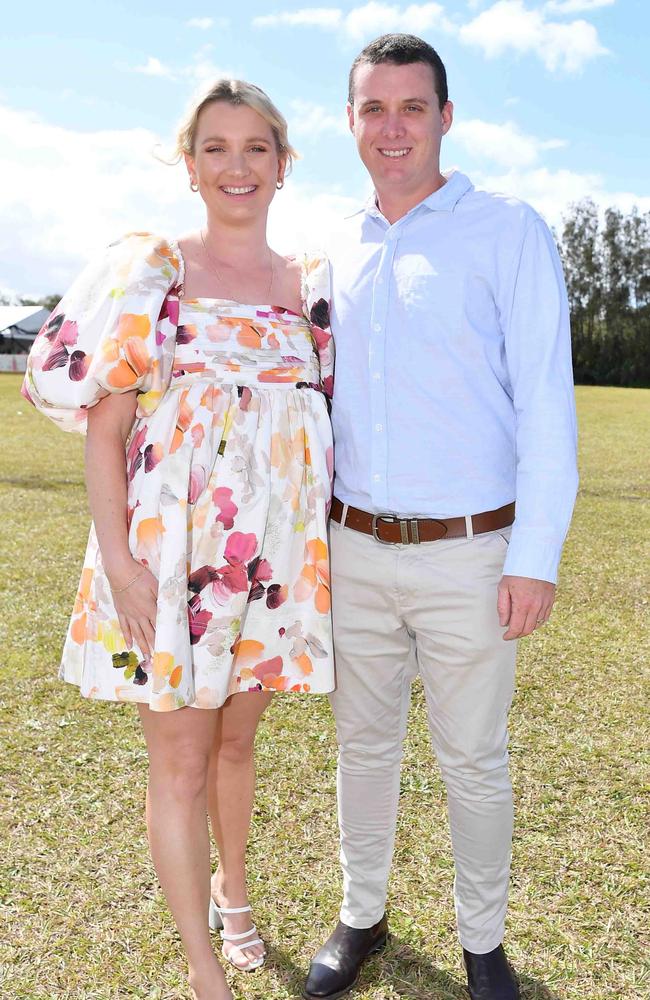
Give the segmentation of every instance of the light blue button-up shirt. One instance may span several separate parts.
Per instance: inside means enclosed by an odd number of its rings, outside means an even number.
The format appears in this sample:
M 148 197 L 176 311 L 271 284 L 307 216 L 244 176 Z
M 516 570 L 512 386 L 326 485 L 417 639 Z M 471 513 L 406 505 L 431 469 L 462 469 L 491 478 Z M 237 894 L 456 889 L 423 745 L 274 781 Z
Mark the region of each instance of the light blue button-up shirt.
M 391 226 L 373 202 L 346 221 L 344 235 L 332 253 L 332 323 L 337 355 L 332 417 L 335 441 L 335 495 L 343 502 L 368 511 L 437 518 L 467 515 L 495 509 L 516 499 L 516 515 L 503 573 L 554 581 L 577 490 L 575 411 L 567 301 L 559 256 L 547 226 L 528 204 L 476 190 L 465 175 L 454 171 L 440 188 Z

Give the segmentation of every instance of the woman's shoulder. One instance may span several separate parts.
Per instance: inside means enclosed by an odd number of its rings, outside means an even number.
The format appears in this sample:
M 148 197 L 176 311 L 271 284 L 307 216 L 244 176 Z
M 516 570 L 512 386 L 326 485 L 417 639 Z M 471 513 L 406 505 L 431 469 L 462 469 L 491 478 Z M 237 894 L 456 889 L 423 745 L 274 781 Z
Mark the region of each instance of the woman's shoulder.
M 159 234 L 138 231 L 127 233 L 109 245 L 107 249 L 110 256 L 122 259 L 135 264 L 145 264 L 154 269 L 162 270 L 172 268 L 178 272 L 181 266 L 181 257 L 178 245 L 175 240 Z
M 174 241 L 166 237 L 148 232 L 130 232 L 114 241 L 92 256 L 86 268 L 79 276 L 67 295 L 80 296 L 85 302 L 107 295 L 116 300 L 126 301 L 132 295 L 143 296 L 165 294 L 172 288 L 182 284 L 183 276 L 182 258 Z

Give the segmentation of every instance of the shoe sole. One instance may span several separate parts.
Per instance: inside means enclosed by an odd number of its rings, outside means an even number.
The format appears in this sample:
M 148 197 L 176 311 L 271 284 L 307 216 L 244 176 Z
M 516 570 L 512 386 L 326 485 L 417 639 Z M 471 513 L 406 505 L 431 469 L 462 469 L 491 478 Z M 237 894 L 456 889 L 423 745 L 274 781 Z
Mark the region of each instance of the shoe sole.
M 303 991 L 302 996 L 303 1000 L 339 1000 L 355 988 L 360 977 L 361 968 L 366 960 L 373 955 L 383 951 L 388 941 L 388 933 L 383 938 L 378 940 L 374 946 L 370 949 L 360 965 L 358 974 L 353 982 L 343 990 L 325 995 L 317 995 L 308 993 Z

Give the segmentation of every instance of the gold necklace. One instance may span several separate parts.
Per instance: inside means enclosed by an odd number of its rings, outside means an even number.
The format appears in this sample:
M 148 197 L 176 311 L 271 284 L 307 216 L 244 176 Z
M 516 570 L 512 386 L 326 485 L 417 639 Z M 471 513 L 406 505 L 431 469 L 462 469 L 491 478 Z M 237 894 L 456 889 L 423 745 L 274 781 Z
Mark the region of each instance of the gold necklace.
M 211 267 L 225 291 L 228 293 L 230 301 L 241 303 L 241 300 L 234 296 L 230 288 L 226 284 L 214 260 L 207 247 L 202 229 L 200 235 L 203 248 Z M 270 280 L 266 292 L 266 297 L 269 301 L 262 303 L 265 305 L 271 305 L 271 292 L 274 280 L 275 272 L 273 254 L 269 246 L 268 248 L 270 265 Z

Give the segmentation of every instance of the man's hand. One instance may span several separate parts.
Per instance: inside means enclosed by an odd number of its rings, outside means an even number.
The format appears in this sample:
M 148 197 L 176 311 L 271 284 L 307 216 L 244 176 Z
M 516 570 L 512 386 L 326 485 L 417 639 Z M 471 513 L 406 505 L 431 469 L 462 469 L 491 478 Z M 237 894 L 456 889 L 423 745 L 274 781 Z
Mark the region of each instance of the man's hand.
M 546 581 L 523 577 L 506 575 L 502 577 L 498 589 L 497 607 L 500 626 L 509 626 L 508 631 L 503 635 L 504 640 L 516 639 L 530 634 L 549 619 L 555 598 L 555 585 Z

